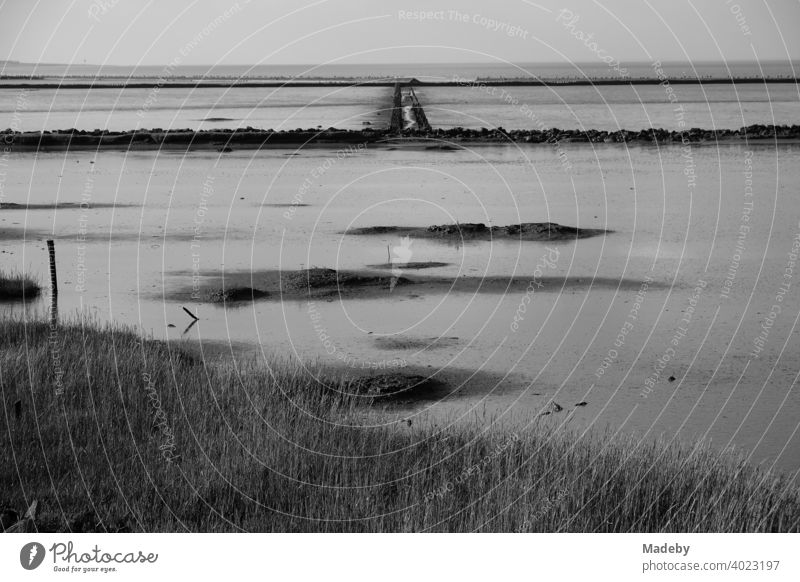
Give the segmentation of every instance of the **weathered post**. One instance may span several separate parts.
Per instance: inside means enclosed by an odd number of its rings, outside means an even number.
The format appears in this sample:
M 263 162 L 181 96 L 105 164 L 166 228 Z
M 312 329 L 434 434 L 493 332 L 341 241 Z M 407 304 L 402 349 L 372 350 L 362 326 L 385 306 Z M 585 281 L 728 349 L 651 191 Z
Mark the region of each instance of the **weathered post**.
M 54 242 L 51 238 L 46 241 L 49 255 L 51 290 L 51 303 L 50 312 L 51 326 L 55 326 L 57 324 L 58 314 L 58 309 L 57 305 L 58 293 L 56 263 Z
M 55 254 L 54 241 L 48 238 L 47 244 L 49 255 L 50 272 L 51 282 L 51 292 L 53 296 L 57 296 L 58 292 L 57 281 L 56 265 Z

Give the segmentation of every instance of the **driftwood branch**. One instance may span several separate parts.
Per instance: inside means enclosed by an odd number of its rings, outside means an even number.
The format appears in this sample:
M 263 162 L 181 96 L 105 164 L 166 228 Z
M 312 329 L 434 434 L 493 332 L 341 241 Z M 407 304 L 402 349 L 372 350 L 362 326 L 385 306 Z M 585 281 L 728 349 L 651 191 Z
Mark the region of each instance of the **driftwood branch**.
M 181 308 L 195 321 L 199 320 L 200 319 L 196 316 L 188 309 L 185 306 Z

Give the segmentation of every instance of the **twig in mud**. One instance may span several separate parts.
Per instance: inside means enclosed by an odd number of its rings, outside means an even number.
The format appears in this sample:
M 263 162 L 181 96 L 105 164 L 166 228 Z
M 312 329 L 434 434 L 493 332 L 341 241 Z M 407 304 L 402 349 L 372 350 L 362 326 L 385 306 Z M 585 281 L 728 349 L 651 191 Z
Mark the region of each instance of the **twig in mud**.
M 195 319 L 190 322 L 187 327 L 183 330 L 182 335 L 186 335 L 192 328 L 195 324 L 196 325 L 198 320 Z
M 198 317 L 194 315 L 191 311 L 184 306 L 182 306 L 182 308 L 189 316 L 193 318 L 194 321 L 198 321 L 199 319 Z

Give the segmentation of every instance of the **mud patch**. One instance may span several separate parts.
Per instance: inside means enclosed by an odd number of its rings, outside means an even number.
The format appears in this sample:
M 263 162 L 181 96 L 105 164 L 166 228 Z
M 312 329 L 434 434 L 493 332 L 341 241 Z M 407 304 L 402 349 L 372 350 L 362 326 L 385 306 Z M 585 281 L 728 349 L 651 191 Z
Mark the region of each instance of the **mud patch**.
M 208 302 L 215 303 L 239 303 L 257 300 L 269 296 L 268 292 L 248 287 L 235 287 L 231 288 L 224 288 L 211 290 L 206 293 L 206 298 Z
M 312 295 L 317 294 L 326 294 L 346 292 L 361 288 L 370 287 L 388 288 L 393 281 L 393 277 L 379 276 L 358 272 L 338 271 L 333 269 L 319 268 L 314 268 L 305 270 L 283 273 L 281 277 L 281 292 L 289 295 L 300 293 Z M 394 278 L 394 285 L 411 284 L 410 280 L 402 278 Z
M 257 297 L 275 301 L 285 300 L 289 301 L 313 298 L 350 299 L 393 298 L 397 300 L 431 294 L 454 293 L 479 293 L 502 294 L 525 291 L 531 283 L 531 276 L 508 277 L 504 276 L 436 276 L 394 277 L 378 271 L 341 271 L 324 268 L 314 268 L 306 270 L 286 271 L 253 271 L 225 272 L 224 276 L 218 272 L 199 273 L 199 284 L 185 285 L 168 290 L 163 298 L 159 293 L 158 298 L 173 301 L 210 301 L 210 293 L 223 289 L 254 288 L 262 293 Z M 554 276 L 537 278 L 537 292 L 586 292 L 593 289 L 635 290 L 640 288 L 642 281 L 637 279 L 600 277 L 565 277 Z M 198 274 L 190 271 L 174 271 L 170 275 L 195 279 Z M 655 289 L 665 289 L 671 287 L 666 283 L 652 281 L 649 287 Z M 406 292 L 400 292 L 396 287 L 404 287 Z
M 344 234 L 355 235 L 375 235 L 390 234 L 420 238 L 454 240 L 492 240 L 501 239 L 531 241 L 564 241 L 597 236 L 614 232 L 609 230 L 581 228 L 561 225 L 554 223 L 526 223 L 504 226 L 488 226 L 482 223 L 471 223 L 440 225 L 425 227 L 377 226 L 357 228 L 348 230 Z
M 267 208 L 282 208 L 303 207 L 307 207 L 311 205 L 303 203 L 264 203 L 259 206 Z
M 397 268 L 404 270 L 419 270 L 433 268 L 439 268 L 449 266 L 452 264 L 450 263 L 439 262 L 433 261 L 429 261 L 427 262 L 390 263 L 386 263 L 371 265 L 366 265 L 370 268 L 381 269 L 387 269 L 389 270 Z
M 366 376 L 353 379 L 345 386 L 350 393 L 382 400 L 407 401 L 421 399 L 432 396 L 435 392 L 442 388 L 442 383 L 422 375 L 388 374 L 383 374 L 372 376 Z
M 169 291 L 166 295 L 167 300 L 178 301 L 211 302 L 215 303 L 245 301 L 256 299 L 289 300 L 297 300 L 309 298 L 340 297 L 368 297 L 388 293 L 392 286 L 411 285 L 412 281 L 402 277 L 396 278 L 382 274 L 363 271 L 339 271 L 323 267 L 292 271 L 225 272 L 224 277 L 219 273 L 201 273 L 199 285 L 187 286 Z M 178 272 L 178 275 L 197 277 L 196 273 Z
M 0 210 L 54 210 L 79 209 L 84 210 L 91 209 L 128 208 L 139 207 L 138 205 L 128 204 L 102 203 L 88 203 L 66 202 L 43 204 L 26 204 L 7 202 L 0 202 Z
M 395 336 L 389 337 L 379 337 L 374 340 L 375 347 L 382 350 L 431 350 L 448 348 L 457 346 L 459 342 L 459 337 L 439 337 L 419 338 Z

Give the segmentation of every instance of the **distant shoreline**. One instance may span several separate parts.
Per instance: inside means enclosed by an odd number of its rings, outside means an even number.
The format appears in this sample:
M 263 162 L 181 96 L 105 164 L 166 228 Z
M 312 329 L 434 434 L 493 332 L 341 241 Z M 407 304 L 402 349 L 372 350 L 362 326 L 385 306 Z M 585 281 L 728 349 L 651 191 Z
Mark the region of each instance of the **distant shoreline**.
M 0 89 L 150 89 L 157 85 L 160 89 L 241 88 L 270 88 L 293 87 L 302 88 L 325 87 L 393 87 L 397 81 L 421 87 L 468 87 L 477 85 L 492 86 L 528 86 L 551 87 L 574 86 L 616 86 L 657 85 L 664 83 L 675 85 L 783 84 L 800 84 L 800 78 L 729 77 L 704 79 L 700 78 L 669 78 L 665 80 L 654 78 L 616 79 L 575 79 L 553 80 L 515 79 L 488 79 L 437 81 L 402 80 L 396 79 L 373 80 L 369 79 L 361 80 L 261 80 L 243 81 L 239 79 L 195 81 L 171 80 L 152 78 L 149 82 L 142 80 L 113 82 L 106 78 L 99 81 L 64 81 L 60 82 L 28 80 L 23 81 L 15 77 L 0 77 Z
M 754 125 L 734 130 L 727 129 L 717 130 L 694 128 L 681 131 L 658 129 L 604 131 L 600 130 L 524 129 L 435 129 L 427 132 L 413 131 L 394 132 L 382 129 L 346 130 L 339 129 L 274 131 L 251 128 L 194 131 L 190 129 L 165 130 L 157 129 L 114 132 L 106 130 L 85 131 L 76 129 L 39 132 L 0 132 L 0 145 L 7 151 L 50 151 L 99 149 L 108 150 L 215 150 L 225 153 L 238 149 L 253 149 L 318 147 L 360 149 L 369 144 L 396 147 L 403 144 L 439 151 L 456 150 L 459 144 L 557 144 L 568 143 L 666 145 L 771 142 L 800 143 L 800 125 L 784 126 Z

